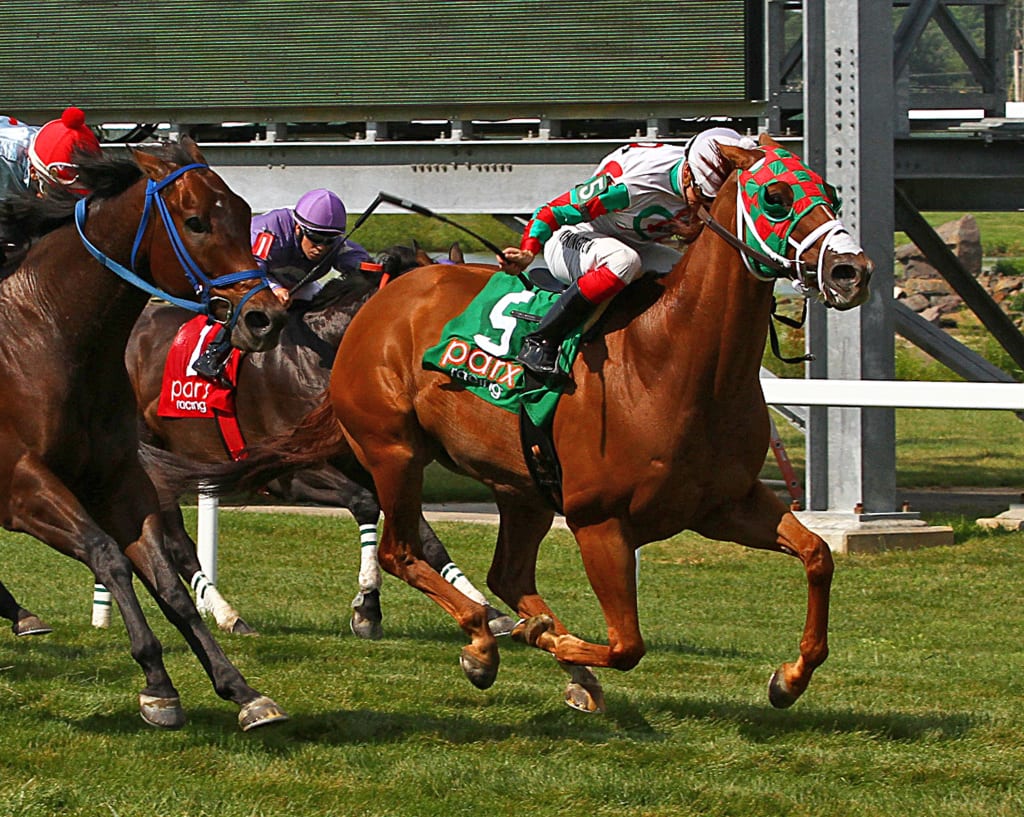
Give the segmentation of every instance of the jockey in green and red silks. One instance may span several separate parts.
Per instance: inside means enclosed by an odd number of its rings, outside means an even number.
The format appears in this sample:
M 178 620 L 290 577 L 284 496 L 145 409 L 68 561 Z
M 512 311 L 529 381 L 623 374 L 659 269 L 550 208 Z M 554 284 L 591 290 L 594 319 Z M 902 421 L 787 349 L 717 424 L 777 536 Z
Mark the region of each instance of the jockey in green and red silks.
M 703 225 L 695 215 L 700 205 L 712 201 L 727 177 L 718 142 L 753 149 L 757 143 L 729 128 L 714 128 L 696 135 L 684 146 L 655 143 L 632 143 L 619 148 L 604 158 L 591 178 L 537 209 L 525 227 L 519 248 L 505 249 L 501 268 L 513 274 L 525 270 L 542 251 L 551 274 L 569 287 L 525 342 L 518 360 L 539 375 L 556 374 L 558 348 L 567 333 L 585 320 L 596 305 L 610 299 L 646 271 L 666 271 L 679 256 L 666 251 L 664 244 L 678 240 L 687 243 L 695 239 Z M 665 263 L 666 252 L 672 261 Z

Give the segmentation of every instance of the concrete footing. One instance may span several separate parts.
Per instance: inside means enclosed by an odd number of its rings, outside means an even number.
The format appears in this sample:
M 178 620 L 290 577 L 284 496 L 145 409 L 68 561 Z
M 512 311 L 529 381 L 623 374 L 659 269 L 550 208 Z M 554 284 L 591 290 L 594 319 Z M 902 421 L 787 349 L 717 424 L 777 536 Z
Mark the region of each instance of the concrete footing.
M 954 544 L 953 528 L 946 526 L 933 526 L 920 519 L 918 513 L 908 512 L 885 514 L 800 511 L 794 514 L 807 527 L 826 541 L 833 553 L 841 554 L 854 553 L 869 553 L 937 546 L 948 546 Z
M 1022 496 L 1022 503 L 1017 503 L 1011 504 L 1008 510 L 990 518 L 980 518 L 975 521 L 979 526 L 992 529 L 996 529 L 1000 528 L 1012 531 L 1019 531 L 1024 530 L 1024 496 Z

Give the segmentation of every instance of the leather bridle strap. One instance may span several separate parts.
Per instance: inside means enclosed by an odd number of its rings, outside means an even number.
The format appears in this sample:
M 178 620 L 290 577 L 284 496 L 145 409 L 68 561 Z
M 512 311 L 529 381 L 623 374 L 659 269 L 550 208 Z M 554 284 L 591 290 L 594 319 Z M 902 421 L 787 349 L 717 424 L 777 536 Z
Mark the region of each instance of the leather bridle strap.
M 791 268 L 779 263 L 777 260 L 750 247 L 727 228 L 712 217 L 706 207 L 702 204 L 699 208 L 697 213 L 702 222 L 738 251 L 762 265 L 780 272 L 791 272 Z

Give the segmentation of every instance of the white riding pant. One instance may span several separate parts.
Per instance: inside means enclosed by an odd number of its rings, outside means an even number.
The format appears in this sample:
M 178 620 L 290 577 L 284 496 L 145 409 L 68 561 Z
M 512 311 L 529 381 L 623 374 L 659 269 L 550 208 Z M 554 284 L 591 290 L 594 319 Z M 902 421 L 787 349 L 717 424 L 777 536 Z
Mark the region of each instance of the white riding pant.
M 606 267 L 625 284 L 629 284 L 644 274 L 650 272 L 662 274 L 668 272 L 681 257 L 681 253 L 669 247 L 655 243 L 645 244 L 635 248 L 616 238 L 592 231 L 584 225 L 566 225 L 556 231 L 544 246 L 544 260 L 552 276 L 566 284 L 573 283 L 586 273 L 601 266 Z

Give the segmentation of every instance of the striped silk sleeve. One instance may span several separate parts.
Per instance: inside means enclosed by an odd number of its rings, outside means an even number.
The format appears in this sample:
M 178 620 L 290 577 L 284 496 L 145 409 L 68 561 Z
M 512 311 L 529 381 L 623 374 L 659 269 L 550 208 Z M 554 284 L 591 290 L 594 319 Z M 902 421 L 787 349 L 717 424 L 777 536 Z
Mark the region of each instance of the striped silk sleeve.
M 601 215 L 628 207 L 629 195 L 625 184 L 615 182 L 611 176 L 602 174 L 594 177 L 539 208 L 526 225 L 521 243 L 521 249 L 527 250 L 536 255 L 540 253 L 544 244 L 559 227 L 591 221 Z

